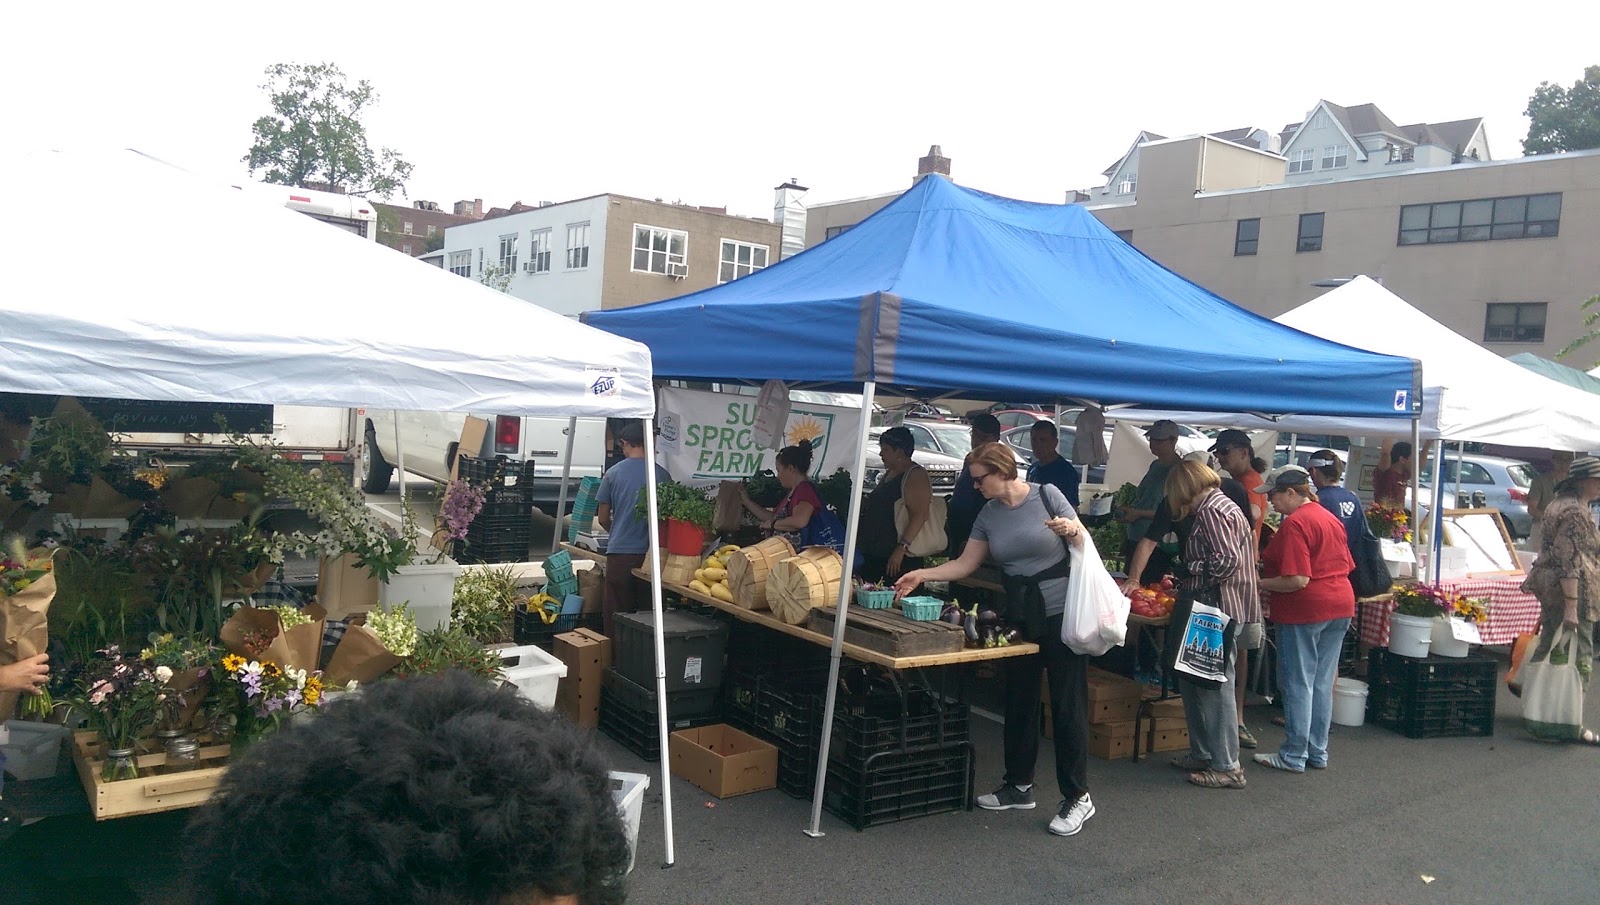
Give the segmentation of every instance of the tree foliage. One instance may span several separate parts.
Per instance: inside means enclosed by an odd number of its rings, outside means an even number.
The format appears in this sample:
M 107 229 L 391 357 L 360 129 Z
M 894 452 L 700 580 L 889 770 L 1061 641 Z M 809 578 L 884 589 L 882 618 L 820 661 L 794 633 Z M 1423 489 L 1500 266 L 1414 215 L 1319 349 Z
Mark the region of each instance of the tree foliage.
M 413 168 L 395 149 L 384 147 L 376 151 L 369 145 L 362 114 L 379 100 L 369 81 L 361 80 L 351 86 L 337 65 L 327 63 L 306 65 L 292 63 L 272 65 L 265 70 L 267 81 L 261 87 L 269 96 L 272 112 L 256 120 L 252 127 L 254 142 L 243 159 L 253 174 L 264 169 L 266 182 L 308 187 L 314 182 L 355 195 L 376 195 L 385 199 L 396 192 L 405 196 L 405 184 Z
M 1561 359 L 1600 338 L 1600 328 L 1596 328 L 1600 321 L 1600 294 L 1590 298 L 1580 306 L 1580 310 L 1587 312 L 1584 319 L 1584 325 L 1586 332 L 1556 354 L 1556 358 Z M 1597 360 L 1592 367 L 1600 365 L 1600 360 Z
M 1541 83 L 1530 98 L 1525 113 L 1530 119 L 1529 134 L 1523 144 L 1526 155 L 1582 150 L 1600 147 L 1600 65 L 1592 65 L 1585 69 L 1583 78 L 1568 89 L 1549 82 Z

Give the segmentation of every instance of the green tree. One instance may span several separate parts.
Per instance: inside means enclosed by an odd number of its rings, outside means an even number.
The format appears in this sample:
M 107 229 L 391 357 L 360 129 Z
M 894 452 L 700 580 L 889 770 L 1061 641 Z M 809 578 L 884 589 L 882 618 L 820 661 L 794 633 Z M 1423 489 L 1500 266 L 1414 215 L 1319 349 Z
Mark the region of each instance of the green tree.
M 252 127 L 254 142 L 243 159 L 252 174 L 264 169 L 266 182 L 307 187 L 314 181 L 356 195 L 374 195 L 385 198 L 396 192 L 405 196 L 405 184 L 414 167 L 388 146 L 375 151 L 370 145 L 361 118 L 366 109 L 379 100 L 369 81 L 361 80 L 350 86 L 339 66 L 327 63 L 306 65 L 290 63 L 273 65 L 264 70 L 268 80 L 261 87 L 269 96 L 272 112 L 256 120 Z
M 1580 306 L 1580 310 L 1588 312 L 1584 319 L 1584 325 L 1586 332 L 1556 354 L 1556 359 L 1561 359 L 1581 348 L 1600 338 L 1600 329 L 1595 325 L 1600 324 L 1600 294 L 1590 298 Z M 1599 359 L 1590 367 L 1600 367 Z
M 486 262 L 483 266 L 478 278 L 480 283 L 502 293 L 508 293 L 512 278 L 512 271 L 496 262 Z
M 1543 81 L 1530 98 L 1525 113 L 1531 119 L 1527 138 L 1523 143 L 1525 155 L 1530 155 L 1600 148 L 1600 64 L 1585 68 L 1584 76 L 1569 89 Z

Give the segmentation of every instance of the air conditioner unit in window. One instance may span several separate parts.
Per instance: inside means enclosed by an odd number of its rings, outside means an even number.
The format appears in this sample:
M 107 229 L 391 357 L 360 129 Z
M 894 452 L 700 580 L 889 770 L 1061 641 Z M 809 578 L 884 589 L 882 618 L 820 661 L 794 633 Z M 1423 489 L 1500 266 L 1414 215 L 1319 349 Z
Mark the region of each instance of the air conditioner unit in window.
M 674 263 L 667 264 L 667 275 L 673 279 L 678 280 L 684 279 L 687 275 L 687 269 L 686 264 Z
M 524 264 L 524 271 L 530 273 L 534 273 L 536 269 L 536 263 L 531 261 Z

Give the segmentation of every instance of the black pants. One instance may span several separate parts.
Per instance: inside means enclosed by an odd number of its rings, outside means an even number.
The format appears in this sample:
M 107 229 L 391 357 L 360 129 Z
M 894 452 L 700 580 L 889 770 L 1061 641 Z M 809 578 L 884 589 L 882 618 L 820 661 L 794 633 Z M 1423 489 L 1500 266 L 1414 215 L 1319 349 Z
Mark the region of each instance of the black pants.
M 1039 742 L 1042 673 L 1047 670 L 1049 677 L 1057 779 L 1063 797 L 1072 802 L 1088 792 L 1088 751 L 1087 658 L 1072 652 L 1059 640 L 1063 616 L 1057 615 L 1048 618 L 1044 637 L 1039 640 L 1041 654 L 1004 660 L 1006 682 L 1004 746 L 1006 782 L 1017 786 L 1033 783 Z

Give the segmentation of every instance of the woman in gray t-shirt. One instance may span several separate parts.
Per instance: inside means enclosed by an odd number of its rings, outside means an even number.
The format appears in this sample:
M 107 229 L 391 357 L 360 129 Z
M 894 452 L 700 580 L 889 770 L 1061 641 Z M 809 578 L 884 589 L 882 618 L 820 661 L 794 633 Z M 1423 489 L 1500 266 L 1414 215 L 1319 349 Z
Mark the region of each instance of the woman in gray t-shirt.
M 1040 654 L 1005 659 L 1002 664 L 1006 676 L 1004 748 L 1006 769 L 1003 784 L 993 793 L 977 797 L 978 806 L 991 810 L 1034 809 L 1033 778 L 1038 746 L 1041 676 L 1048 671 L 1055 734 L 1056 770 L 1063 801 L 1048 829 L 1059 836 L 1075 835 L 1096 811 L 1087 786 L 1087 740 L 1088 736 L 1087 659 L 1069 650 L 1060 638 L 1067 583 L 1061 563 L 1068 555 L 1064 542 L 1081 547 L 1085 530 L 1064 495 L 1055 486 L 1029 484 L 1018 475 L 1014 456 L 1004 444 L 990 443 L 973 450 L 965 460 L 973 482 L 988 501 L 980 511 L 962 555 L 940 566 L 908 572 L 895 583 L 897 594 L 908 594 L 922 582 L 967 578 L 988 558 L 999 563 L 1012 589 L 1021 583 L 1025 600 L 1036 585 L 1044 604 L 1044 621 L 1037 641 Z M 1027 580 L 1047 570 L 1060 575 L 1033 582 Z

